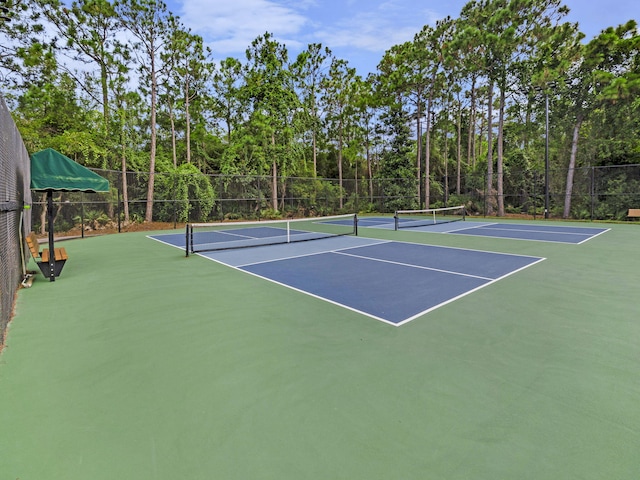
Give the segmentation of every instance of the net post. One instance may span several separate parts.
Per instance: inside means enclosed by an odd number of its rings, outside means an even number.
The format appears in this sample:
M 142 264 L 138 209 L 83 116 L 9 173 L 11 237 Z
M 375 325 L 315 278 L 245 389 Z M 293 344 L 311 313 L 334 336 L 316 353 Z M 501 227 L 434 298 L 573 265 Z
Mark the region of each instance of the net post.
M 358 236 L 358 219 L 357 214 L 354 214 L 354 235 L 357 236 Z
M 186 253 L 185 256 L 188 257 L 189 257 L 189 253 L 190 235 L 190 227 L 188 223 L 186 225 L 186 230 L 185 237 L 186 235 L 185 248 Z
M 397 209 L 394 213 L 394 229 L 396 232 L 399 228 L 399 221 Z
M 287 243 L 291 243 L 290 232 L 290 221 L 287 221 L 286 225 L 287 237 Z

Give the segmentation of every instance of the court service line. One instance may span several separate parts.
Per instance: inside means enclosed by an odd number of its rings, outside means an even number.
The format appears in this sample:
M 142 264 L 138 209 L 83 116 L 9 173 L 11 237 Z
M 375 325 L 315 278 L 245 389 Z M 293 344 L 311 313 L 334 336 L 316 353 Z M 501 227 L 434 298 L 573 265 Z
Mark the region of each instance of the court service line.
M 364 259 L 378 262 L 387 263 L 401 266 L 426 270 L 449 274 L 471 278 L 474 278 L 489 281 L 493 280 L 493 278 L 480 276 L 458 272 L 435 268 L 431 267 L 427 267 L 418 265 L 399 262 L 376 258 L 358 255 L 347 253 L 340 251 L 332 252 L 332 253 Z
M 478 223 L 480 224 L 465 227 L 463 228 L 456 228 L 442 232 L 440 233 L 449 233 L 462 231 L 484 227 L 486 227 L 494 225 L 498 225 L 498 223 Z
M 217 234 L 227 235 L 233 237 L 239 237 L 243 239 L 250 239 L 263 238 L 261 237 L 255 237 L 248 235 L 244 235 L 233 232 L 229 230 L 218 230 L 220 231 L 212 230 L 207 231 L 203 230 L 201 231 L 197 231 L 193 234 L 201 233 L 206 234 L 212 233 Z M 281 231 L 277 231 L 281 235 L 273 235 L 273 237 L 282 236 Z M 211 243 L 222 243 L 220 242 L 208 242 Z M 266 238 L 272 238 L 270 237 L 263 237 Z

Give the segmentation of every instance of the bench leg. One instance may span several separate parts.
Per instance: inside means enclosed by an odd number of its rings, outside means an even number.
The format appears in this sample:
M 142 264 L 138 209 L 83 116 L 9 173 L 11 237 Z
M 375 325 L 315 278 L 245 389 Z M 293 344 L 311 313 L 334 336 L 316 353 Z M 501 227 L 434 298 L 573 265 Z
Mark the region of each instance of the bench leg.
M 60 275 L 66 261 L 67 260 L 56 260 L 54 264 L 53 277 L 51 276 L 51 272 L 49 263 L 41 262 L 37 262 L 38 267 L 44 276 L 52 281 Z

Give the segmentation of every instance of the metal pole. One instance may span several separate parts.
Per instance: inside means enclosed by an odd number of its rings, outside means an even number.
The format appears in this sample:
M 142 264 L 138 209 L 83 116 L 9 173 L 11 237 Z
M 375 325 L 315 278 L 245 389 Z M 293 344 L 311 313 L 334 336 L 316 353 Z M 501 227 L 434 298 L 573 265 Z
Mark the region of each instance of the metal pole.
M 84 238 L 84 225 L 85 227 L 84 220 L 84 199 L 83 192 L 80 192 L 81 213 L 81 238 Z
M 591 201 L 590 218 L 592 222 L 594 220 L 595 200 L 595 167 L 591 166 L 591 179 L 590 194 L 591 198 L 590 199 Z
M 47 190 L 47 206 L 48 228 L 49 262 L 49 278 L 50 282 L 55 282 L 55 260 L 54 237 L 54 233 L 53 190 Z
M 117 217 L 118 233 L 121 233 L 121 199 L 120 195 L 121 189 L 117 189 Z
M 549 97 L 548 92 L 545 92 L 545 203 L 544 218 L 547 219 L 549 218 Z
M 534 201 L 533 216 L 534 220 L 536 219 L 537 211 L 537 193 L 536 188 L 538 181 L 538 172 L 534 172 L 533 177 L 533 203 Z

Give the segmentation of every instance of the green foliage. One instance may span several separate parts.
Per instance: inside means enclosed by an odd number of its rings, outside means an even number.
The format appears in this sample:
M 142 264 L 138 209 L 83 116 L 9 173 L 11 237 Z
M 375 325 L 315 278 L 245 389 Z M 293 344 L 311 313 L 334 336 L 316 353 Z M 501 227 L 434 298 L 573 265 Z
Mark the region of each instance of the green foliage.
M 393 138 L 390 149 L 382 154 L 381 167 L 377 174 L 379 178 L 394 179 L 383 183 L 383 191 L 388 208 L 393 210 L 418 208 L 417 187 L 417 182 L 410 151 L 409 132 L 406 112 L 394 105 L 385 115 L 385 122 L 388 134 Z
M 76 226 L 80 226 L 84 223 L 85 228 L 89 228 L 93 230 L 99 230 L 107 226 L 112 223 L 112 220 L 104 211 L 90 210 L 84 212 L 83 216 L 77 215 L 73 218 Z
M 630 179 L 624 171 L 619 174 L 612 175 L 605 183 L 603 192 L 599 192 L 599 202 L 596 208 L 595 216 L 598 218 L 620 220 L 625 220 L 628 209 L 640 205 L 640 180 L 636 179 Z
M 469 194 L 465 195 L 460 195 L 452 194 L 449 198 L 449 200 L 446 206 L 451 206 L 449 207 L 464 205 L 467 215 L 480 215 L 483 211 L 483 205 L 477 201 L 477 200 L 474 196 Z
M 267 209 L 262 209 L 260 212 L 260 218 L 270 220 L 275 220 L 280 219 L 282 218 L 282 214 L 280 211 L 269 208 L 265 208 Z
M 336 208 L 343 193 L 342 187 L 334 182 L 328 182 L 319 182 L 314 185 L 314 192 L 312 197 L 312 201 L 309 205 L 307 211 L 310 216 L 320 216 L 332 214 L 336 212 Z
M 204 175 L 192 164 L 182 164 L 168 174 L 158 176 L 156 183 L 158 191 L 158 197 L 166 199 L 159 207 L 157 216 L 158 220 L 169 221 L 174 219 L 179 222 L 194 221 L 205 221 L 209 220 L 216 198 L 215 190 L 208 177 Z

